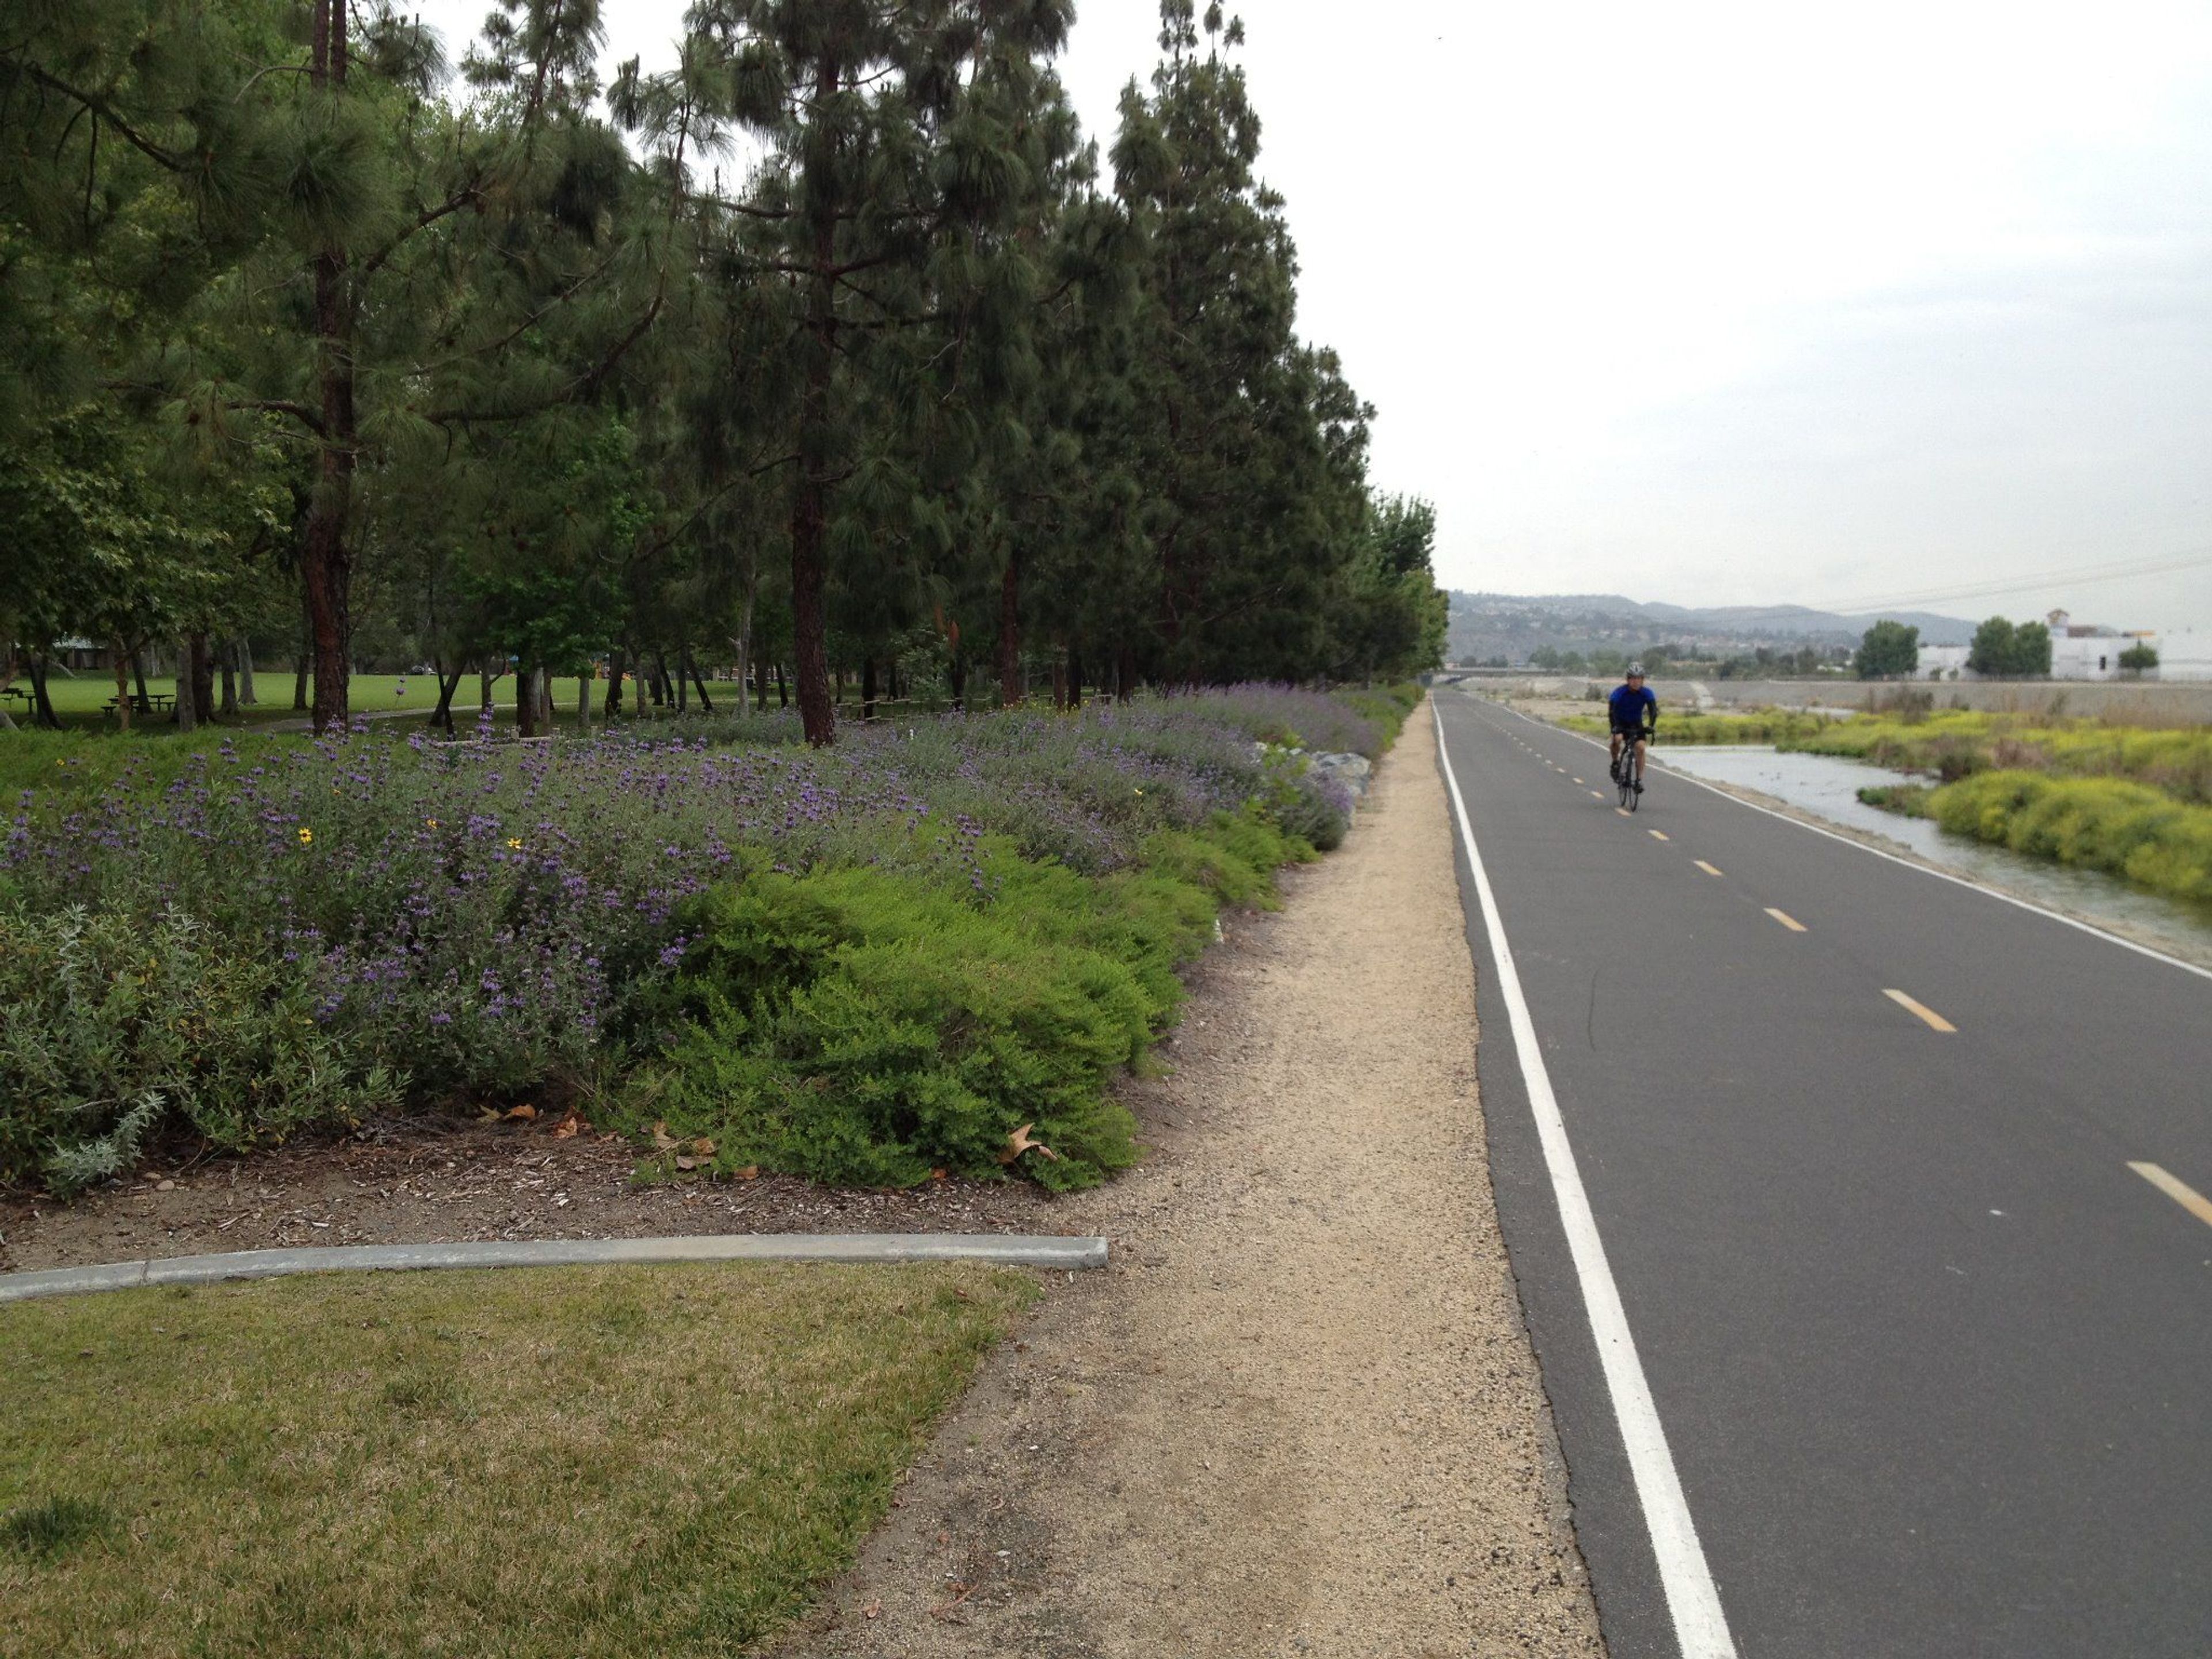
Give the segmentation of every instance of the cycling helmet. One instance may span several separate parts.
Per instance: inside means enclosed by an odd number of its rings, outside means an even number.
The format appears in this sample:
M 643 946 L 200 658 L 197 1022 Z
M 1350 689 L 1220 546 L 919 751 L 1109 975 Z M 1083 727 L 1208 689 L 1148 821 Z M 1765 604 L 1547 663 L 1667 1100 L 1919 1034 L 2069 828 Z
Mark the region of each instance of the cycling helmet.
M 1639 662 L 1631 662 L 1626 672 L 1626 678 L 1645 678 L 1645 672 L 1643 665 Z

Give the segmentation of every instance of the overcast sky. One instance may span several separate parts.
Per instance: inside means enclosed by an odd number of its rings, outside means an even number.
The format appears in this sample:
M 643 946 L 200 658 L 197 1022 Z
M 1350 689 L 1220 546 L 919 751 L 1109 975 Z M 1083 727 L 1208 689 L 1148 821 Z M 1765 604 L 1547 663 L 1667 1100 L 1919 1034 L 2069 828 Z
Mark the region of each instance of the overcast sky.
M 1800 603 L 2027 616 L 2056 605 L 2122 626 L 2212 628 L 2212 1 L 1866 0 L 1828 6 L 1599 0 L 1244 0 L 1245 62 L 1263 125 L 1262 173 L 1284 193 L 1302 258 L 1301 332 L 1340 349 L 1354 386 L 1376 405 L 1375 480 L 1437 502 L 1440 579 L 1453 586 L 1520 592 L 1611 591 L 1686 605 Z M 1083 0 L 1063 75 L 1101 148 L 1110 143 L 1119 88 L 1157 57 L 1152 0 Z M 629 54 L 668 62 L 683 0 L 606 0 L 610 65 Z M 2188 568 L 1971 593 L 2039 575 L 2194 562 Z M 421 9 L 458 47 L 483 5 L 433 0 Z

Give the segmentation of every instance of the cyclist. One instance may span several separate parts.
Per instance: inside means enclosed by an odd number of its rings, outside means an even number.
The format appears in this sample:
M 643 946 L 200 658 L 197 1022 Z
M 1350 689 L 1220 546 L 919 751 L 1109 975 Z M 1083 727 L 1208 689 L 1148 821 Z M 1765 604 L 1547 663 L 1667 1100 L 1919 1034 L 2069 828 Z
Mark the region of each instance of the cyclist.
M 1609 697 L 1611 775 L 1616 783 L 1630 781 L 1623 776 L 1632 750 L 1634 792 L 1642 793 L 1646 744 L 1656 731 L 1658 702 L 1653 692 L 1644 684 L 1644 671 L 1640 662 L 1631 662 L 1626 670 L 1625 684 L 1614 689 Z

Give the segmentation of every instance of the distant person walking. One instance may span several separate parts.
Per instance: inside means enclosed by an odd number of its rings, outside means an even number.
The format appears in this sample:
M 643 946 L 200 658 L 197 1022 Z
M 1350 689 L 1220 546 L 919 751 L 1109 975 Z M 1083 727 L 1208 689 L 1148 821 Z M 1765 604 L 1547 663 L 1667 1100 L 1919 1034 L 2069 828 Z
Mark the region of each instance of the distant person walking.
M 1643 793 L 1646 745 L 1656 730 L 1658 709 L 1656 696 L 1644 684 L 1644 672 L 1642 664 L 1632 661 L 1627 667 L 1625 683 L 1613 690 L 1609 697 L 1611 775 L 1615 783 L 1631 783 L 1636 794 Z

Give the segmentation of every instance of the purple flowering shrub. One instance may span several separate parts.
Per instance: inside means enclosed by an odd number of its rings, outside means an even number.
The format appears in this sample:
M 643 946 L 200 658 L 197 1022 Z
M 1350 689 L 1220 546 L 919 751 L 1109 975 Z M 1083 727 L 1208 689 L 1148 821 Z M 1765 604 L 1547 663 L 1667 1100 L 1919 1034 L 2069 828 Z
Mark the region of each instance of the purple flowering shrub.
M 1268 722 L 1352 744 L 1364 723 L 1347 714 L 1328 725 L 1329 699 L 1281 687 L 1247 687 L 1058 714 L 1026 710 L 847 726 L 831 750 L 800 747 L 791 722 L 748 714 L 689 720 L 681 736 L 621 728 L 580 743 L 446 743 L 370 732 L 290 744 L 228 742 L 155 772 L 134 759 L 104 789 L 25 793 L 0 831 L 0 916 L 33 923 L 72 911 L 152 931 L 161 916 L 186 918 L 226 952 L 263 961 L 359 1085 L 419 1101 L 518 1091 L 566 1078 L 612 1082 L 678 1032 L 652 1016 L 693 945 L 681 918 L 714 889 L 772 877 L 871 868 L 988 911 L 1023 860 L 1125 886 L 1155 848 L 1226 821 L 1255 799 L 1285 822 L 1304 784 L 1271 775 L 1250 735 Z M 0 1157 L 0 1180 L 31 1173 L 21 1151 Z
M 1377 759 L 1394 732 L 1359 712 L 1353 704 L 1358 694 L 1327 693 L 1286 685 L 1255 683 L 1196 694 L 1193 700 L 1203 704 L 1210 719 L 1232 726 L 1255 740 L 1273 745 L 1323 752 L 1350 752 Z

